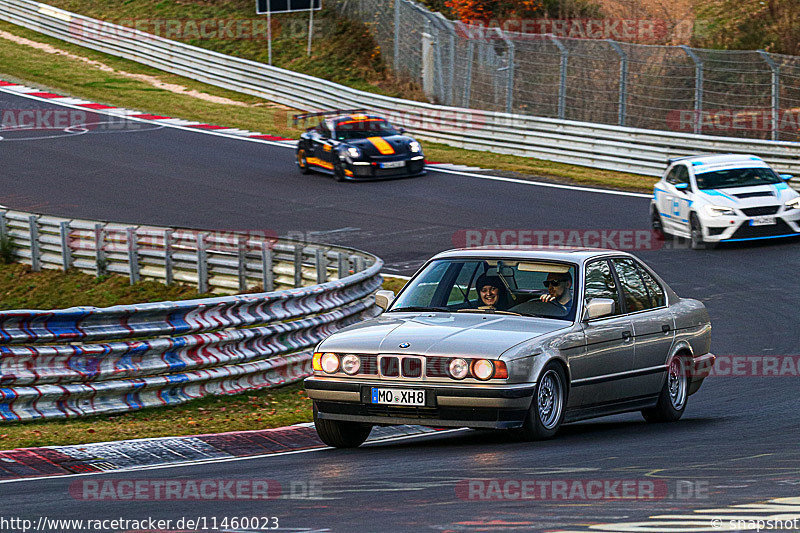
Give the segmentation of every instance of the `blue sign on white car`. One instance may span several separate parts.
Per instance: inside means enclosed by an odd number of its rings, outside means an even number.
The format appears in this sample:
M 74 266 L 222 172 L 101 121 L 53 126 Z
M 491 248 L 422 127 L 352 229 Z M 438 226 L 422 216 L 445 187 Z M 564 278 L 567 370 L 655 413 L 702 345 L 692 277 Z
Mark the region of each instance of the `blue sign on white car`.
M 791 175 L 779 175 L 758 156 L 729 154 L 709 156 L 694 156 L 671 159 L 664 175 L 655 186 L 650 208 L 653 231 L 690 239 L 692 248 L 700 248 L 723 241 L 741 241 L 796 236 L 800 236 L 800 194 L 788 185 Z

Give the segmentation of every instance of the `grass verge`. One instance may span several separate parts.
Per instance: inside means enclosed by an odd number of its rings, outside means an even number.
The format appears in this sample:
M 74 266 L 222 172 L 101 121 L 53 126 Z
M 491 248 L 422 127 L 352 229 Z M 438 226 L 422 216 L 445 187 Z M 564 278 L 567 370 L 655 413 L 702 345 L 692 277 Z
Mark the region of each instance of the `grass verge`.
M 300 130 L 291 126 L 292 111 L 266 102 L 259 98 L 225 90 L 166 73 L 132 62 L 59 41 L 0 21 L 0 30 L 52 47 L 56 52 L 49 53 L 28 45 L 3 39 L 0 48 L 0 76 L 60 93 L 111 105 L 137 109 L 142 111 L 290 137 L 299 137 Z M 626 173 L 602 170 L 550 162 L 531 158 L 460 149 L 434 143 L 424 143 L 428 160 L 515 172 L 525 176 L 549 178 L 556 181 L 638 191 L 651 191 L 656 178 Z M 221 103 L 193 96 L 189 91 L 224 98 L 235 103 Z M 176 93 L 174 89 L 164 88 L 164 84 L 181 87 L 186 92 Z

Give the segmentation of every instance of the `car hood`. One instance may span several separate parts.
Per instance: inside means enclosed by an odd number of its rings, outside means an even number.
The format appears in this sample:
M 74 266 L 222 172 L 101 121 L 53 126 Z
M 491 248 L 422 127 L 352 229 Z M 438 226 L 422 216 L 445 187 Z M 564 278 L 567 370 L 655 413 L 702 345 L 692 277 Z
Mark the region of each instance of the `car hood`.
M 785 183 L 729 188 L 700 190 L 699 192 L 711 203 L 722 206 L 744 208 L 782 204 L 791 199 L 797 197 L 798 193 Z
M 362 139 L 355 139 L 346 141 L 346 145 L 357 147 L 364 155 L 371 156 L 387 156 L 405 154 L 409 152 L 409 143 L 414 139 L 404 135 L 395 135 L 391 136 Z M 394 153 L 387 153 L 390 151 Z
M 319 350 L 324 351 L 358 353 L 406 353 L 420 355 L 479 357 L 496 358 L 513 346 L 541 335 L 570 326 L 569 322 L 559 320 L 474 313 L 407 313 L 397 312 L 384 314 L 379 317 L 346 328 L 332 335 L 321 344 Z M 406 343 L 410 346 L 404 348 L 399 346 Z

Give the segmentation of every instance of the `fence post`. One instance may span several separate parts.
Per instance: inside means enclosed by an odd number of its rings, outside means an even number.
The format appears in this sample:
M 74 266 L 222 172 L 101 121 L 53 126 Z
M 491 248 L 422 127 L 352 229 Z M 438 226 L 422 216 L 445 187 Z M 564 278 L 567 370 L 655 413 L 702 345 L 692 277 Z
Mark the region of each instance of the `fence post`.
M 703 100 L 703 63 L 701 59 L 692 49 L 685 45 L 679 46 L 684 50 L 687 55 L 691 58 L 695 65 L 695 113 L 694 134 L 702 134 L 702 122 Z
M 297 243 L 294 248 L 294 287 L 302 287 L 302 273 L 303 251 L 303 245 Z
M 455 33 L 452 26 L 448 26 L 448 30 L 450 43 L 449 66 L 448 75 L 448 96 L 446 104 L 453 107 L 455 98 L 455 60 L 456 46 Z
M 327 258 L 323 249 L 319 248 L 316 248 L 315 253 L 315 260 L 316 272 L 317 284 L 321 284 L 327 282 Z
M 107 270 L 107 262 L 104 249 L 105 231 L 104 225 L 100 223 L 96 223 L 94 228 L 95 248 L 96 272 L 96 276 L 99 277 L 105 275 Z
M 129 274 L 130 284 L 132 285 L 140 281 L 138 254 L 138 245 L 136 231 L 136 227 L 128 227 L 126 231 L 127 235 L 128 258 L 129 268 Z
M 69 223 L 66 221 L 61 221 L 59 225 L 60 243 L 61 249 L 62 271 L 67 272 L 71 265 L 71 250 L 69 246 Z
M 247 281 L 246 277 L 247 265 L 246 260 L 245 237 L 240 235 L 237 242 L 238 268 L 238 277 L 239 291 L 243 292 L 247 290 Z
M 619 96 L 618 107 L 618 125 L 625 126 L 626 122 L 627 100 L 628 59 L 626 54 L 622 49 L 618 43 L 612 40 L 607 41 L 610 45 L 618 54 L 620 58 Z
M 198 292 L 198 293 L 203 294 L 208 292 L 208 269 L 206 243 L 206 234 L 198 233 L 196 237 L 197 253 Z
M 360 272 L 364 270 L 365 268 L 364 262 L 364 258 L 362 256 L 358 255 L 359 256 L 355 256 L 355 268 L 356 272 Z
M 399 74 L 400 56 L 400 17 L 401 19 L 400 4 L 401 0 L 394 0 L 394 26 L 393 59 L 394 63 L 393 70 Z
M 7 232 L 7 228 L 6 211 L 0 211 L 0 238 L 5 239 L 10 237 Z
M 466 64 L 464 89 L 463 94 L 462 107 L 470 108 L 472 72 L 472 68 L 474 59 L 474 52 L 475 48 L 474 41 L 471 35 L 468 34 L 468 46 Z
M 780 111 L 779 107 L 780 89 L 780 68 L 768 53 L 762 50 L 757 51 L 769 66 L 772 72 L 771 95 L 772 117 L 772 121 L 771 140 L 776 141 L 779 137 L 779 131 Z
M 270 292 L 274 290 L 273 256 L 273 251 L 268 242 L 264 241 L 262 244 L 262 280 L 263 290 L 266 292 Z
M 172 238 L 173 232 L 170 228 L 164 231 L 164 247 L 165 269 L 165 284 L 169 286 L 173 284 L 173 269 L 172 246 Z
M 560 73 L 559 80 L 558 103 L 558 119 L 565 119 L 566 101 L 566 83 L 568 59 L 568 51 L 564 44 L 553 35 L 548 35 L 549 39 L 557 46 L 560 52 Z
M 31 270 L 38 273 L 41 269 L 41 255 L 39 239 L 38 222 L 38 216 L 34 215 L 30 215 L 28 218 L 29 223 L 30 241 L 31 265 Z

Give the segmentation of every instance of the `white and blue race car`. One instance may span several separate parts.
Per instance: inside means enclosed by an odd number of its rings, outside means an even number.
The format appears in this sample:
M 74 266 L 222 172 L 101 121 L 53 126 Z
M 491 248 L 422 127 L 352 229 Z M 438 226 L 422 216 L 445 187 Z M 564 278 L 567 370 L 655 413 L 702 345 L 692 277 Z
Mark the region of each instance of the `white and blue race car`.
M 657 233 L 690 239 L 691 248 L 698 249 L 724 241 L 728 242 L 800 236 L 800 194 L 789 186 L 788 182 L 793 176 L 786 174 L 779 175 L 758 156 L 728 154 L 709 156 L 694 156 L 670 159 L 663 177 L 655 185 L 651 208 L 652 229 Z

